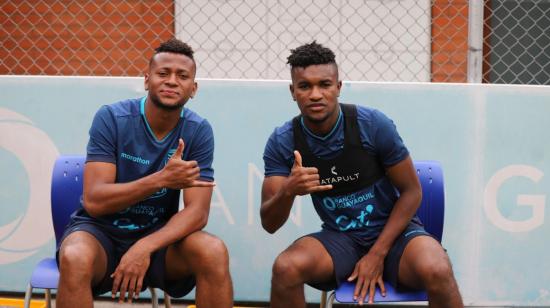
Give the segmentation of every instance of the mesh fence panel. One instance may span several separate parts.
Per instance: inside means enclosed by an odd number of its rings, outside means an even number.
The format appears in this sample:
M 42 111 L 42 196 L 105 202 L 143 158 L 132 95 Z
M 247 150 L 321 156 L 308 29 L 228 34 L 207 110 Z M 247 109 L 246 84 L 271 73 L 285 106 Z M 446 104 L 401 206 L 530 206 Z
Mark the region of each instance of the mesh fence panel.
M 401 1 L 373 1 L 295 0 L 267 1 L 258 0 L 236 1 L 176 0 L 176 36 L 197 46 L 197 57 L 202 60 L 199 75 L 206 77 L 237 78 L 288 79 L 289 73 L 285 63 L 290 49 L 315 40 L 335 50 L 343 79 L 352 80 L 422 81 L 430 81 L 430 1 L 405 0 Z
M 174 9 L 173 2 L 169 0 L 147 1 L 114 1 L 104 0 L 94 1 L 40 0 L 0 1 L 0 74 L 78 75 L 134 76 L 141 74 L 147 67 L 147 59 L 152 53 L 151 47 L 173 36 L 174 22 L 173 13 Z
M 468 38 L 468 20 L 469 16 L 468 11 L 468 1 L 462 1 L 452 0 L 448 1 L 436 0 L 432 2 L 431 46 L 431 80 L 437 82 L 466 82 L 467 78 Z
M 479 30 L 483 38 L 483 59 L 480 70 L 484 82 L 550 84 L 550 0 L 361 0 L 154 0 L 77 1 L 61 0 L 13 0 L 0 2 L 0 74 L 95 75 L 120 76 L 136 76 L 142 74 L 155 46 L 174 35 L 194 47 L 199 65 L 198 76 L 212 78 L 289 79 L 286 59 L 291 49 L 314 40 L 335 50 L 343 80 L 393 81 L 466 82 L 468 77 L 469 8 L 476 3 L 484 5 Z
M 484 53 L 484 62 L 486 69 L 483 74 L 485 82 L 512 84 L 550 84 L 550 1 L 546 0 L 538 1 L 515 1 L 493 0 L 485 7 L 485 27 L 492 30 L 485 35 L 484 39 L 486 46 Z

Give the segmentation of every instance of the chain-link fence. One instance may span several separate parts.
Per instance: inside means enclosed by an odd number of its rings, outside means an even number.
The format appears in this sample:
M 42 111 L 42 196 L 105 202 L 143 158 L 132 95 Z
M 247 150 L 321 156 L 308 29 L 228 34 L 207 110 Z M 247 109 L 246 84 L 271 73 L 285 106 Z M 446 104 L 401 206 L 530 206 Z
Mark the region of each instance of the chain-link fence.
M 485 27 L 491 30 L 486 32 L 484 39 L 485 45 L 483 78 L 485 82 L 495 83 L 532 84 L 550 84 L 550 0 L 528 1 L 517 1 L 493 0 L 485 7 Z
M 315 40 L 335 50 L 343 79 L 356 80 L 418 81 L 430 81 L 430 0 L 378 1 L 290 0 L 272 1 L 253 0 L 245 1 L 218 1 L 176 0 L 176 35 L 198 47 L 197 55 L 201 60 L 202 76 L 232 78 L 289 79 L 289 72 L 285 64 L 290 48 Z
M 147 66 L 148 58 L 152 53 L 151 47 L 173 36 L 174 20 L 173 16 L 174 5 L 172 0 L 144 1 L 118 1 L 102 0 L 98 1 L 40 0 L 0 0 L 0 74 L 70 75 L 83 75 L 134 76 L 142 74 Z
M 0 74 L 99 75 L 134 76 L 143 74 L 154 46 L 173 35 L 189 43 L 196 51 L 199 78 L 289 79 L 286 59 L 291 49 L 314 40 L 335 50 L 343 79 L 378 81 L 472 82 L 550 84 L 550 0 L 544 0 L 356 0 L 168 0 L 144 1 L 122 0 L 115 1 L 19 0 L 0 2 Z

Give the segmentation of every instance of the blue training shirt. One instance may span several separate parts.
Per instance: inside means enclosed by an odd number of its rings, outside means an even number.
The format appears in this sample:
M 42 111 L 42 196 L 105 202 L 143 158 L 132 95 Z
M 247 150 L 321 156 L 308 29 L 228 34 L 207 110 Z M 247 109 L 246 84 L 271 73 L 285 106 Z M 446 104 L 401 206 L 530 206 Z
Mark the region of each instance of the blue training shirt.
M 357 241 L 363 244 L 372 244 L 381 232 L 398 197 L 398 193 L 385 175 L 370 187 L 364 187 L 362 190 L 345 195 L 335 197 L 328 201 L 320 198 L 312 198 L 313 204 L 323 223 L 323 228 L 336 231 L 347 232 Z M 357 105 L 357 119 L 361 142 L 364 149 L 371 154 L 377 156 L 381 164 L 385 167 L 389 167 L 398 163 L 407 158 L 409 153 L 397 131 L 393 121 L 381 112 L 372 108 Z M 269 138 L 264 151 L 265 176 L 289 176 L 294 160 L 294 136 L 291 120 L 276 128 Z M 340 114 L 334 128 L 325 136 L 321 137 L 314 134 L 302 123 L 301 127 L 311 152 L 319 158 L 324 159 L 334 158 L 341 153 L 344 145 L 344 120 L 341 109 Z
M 134 181 L 161 170 L 178 147 L 178 141 L 181 137 L 185 144 L 182 159 L 187 160 L 196 160 L 200 169 L 200 179 L 207 181 L 213 181 L 214 172 L 212 167 L 214 147 L 213 131 L 208 121 L 189 109 L 183 108 L 180 120 L 174 129 L 162 140 L 158 140 L 150 128 L 144 113 L 145 97 L 140 99 L 129 99 L 110 105 L 102 106 L 95 115 L 89 132 L 90 138 L 87 147 L 87 162 L 108 162 L 116 165 L 116 183 L 122 183 Z M 133 234 L 145 231 L 159 224 L 164 224 L 174 214 L 178 211 L 180 190 L 163 188 L 147 198 L 135 204 L 118 213 L 97 218 L 92 218 L 82 208 L 76 213 L 74 219 L 92 221 L 102 226 Z

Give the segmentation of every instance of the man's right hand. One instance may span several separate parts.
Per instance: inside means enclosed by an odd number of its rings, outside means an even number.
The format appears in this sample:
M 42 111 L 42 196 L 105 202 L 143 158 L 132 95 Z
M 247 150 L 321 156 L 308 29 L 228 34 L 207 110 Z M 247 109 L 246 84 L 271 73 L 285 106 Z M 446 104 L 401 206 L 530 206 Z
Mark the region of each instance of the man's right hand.
M 191 187 L 211 187 L 215 186 L 215 182 L 211 182 L 198 180 L 200 175 L 200 170 L 197 161 L 186 161 L 182 159 L 182 156 L 184 148 L 184 141 L 180 138 L 176 151 L 169 160 L 161 172 L 164 185 L 162 186 L 173 189 L 181 189 Z
M 332 185 L 321 185 L 319 180 L 320 178 L 317 168 L 313 167 L 302 167 L 302 158 L 298 150 L 294 151 L 295 160 L 289 176 L 286 183 L 285 188 L 285 193 L 292 196 L 300 195 L 304 195 L 312 193 L 324 191 L 332 189 Z

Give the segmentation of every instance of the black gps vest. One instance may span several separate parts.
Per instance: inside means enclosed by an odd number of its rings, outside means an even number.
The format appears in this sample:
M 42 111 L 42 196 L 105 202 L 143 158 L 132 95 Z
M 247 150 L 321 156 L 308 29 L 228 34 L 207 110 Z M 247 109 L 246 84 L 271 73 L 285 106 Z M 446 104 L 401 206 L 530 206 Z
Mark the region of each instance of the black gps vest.
M 385 171 L 376 156 L 371 154 L 362 147 L 359 130 L 357 122 L 357 109 L 355 105 L 347 104 L 341 104 L 344 120 L 344 146 L 343 150 L 337 157 L 330 159 L 321 159 L 312 154 L 306 141 L 300 122 L 300 116 L 296 116 L 293 120 L 293 127 L 295 150 L 299 151 L 302 157 L 302 165 L 306 167 L 316 167 L 319 172 L 321 185 L 334 185 L 331 190 L 315 193 L 318 197 L 331 196 L 336 196 L 355 192 L 370 186 L 385 175 Z

